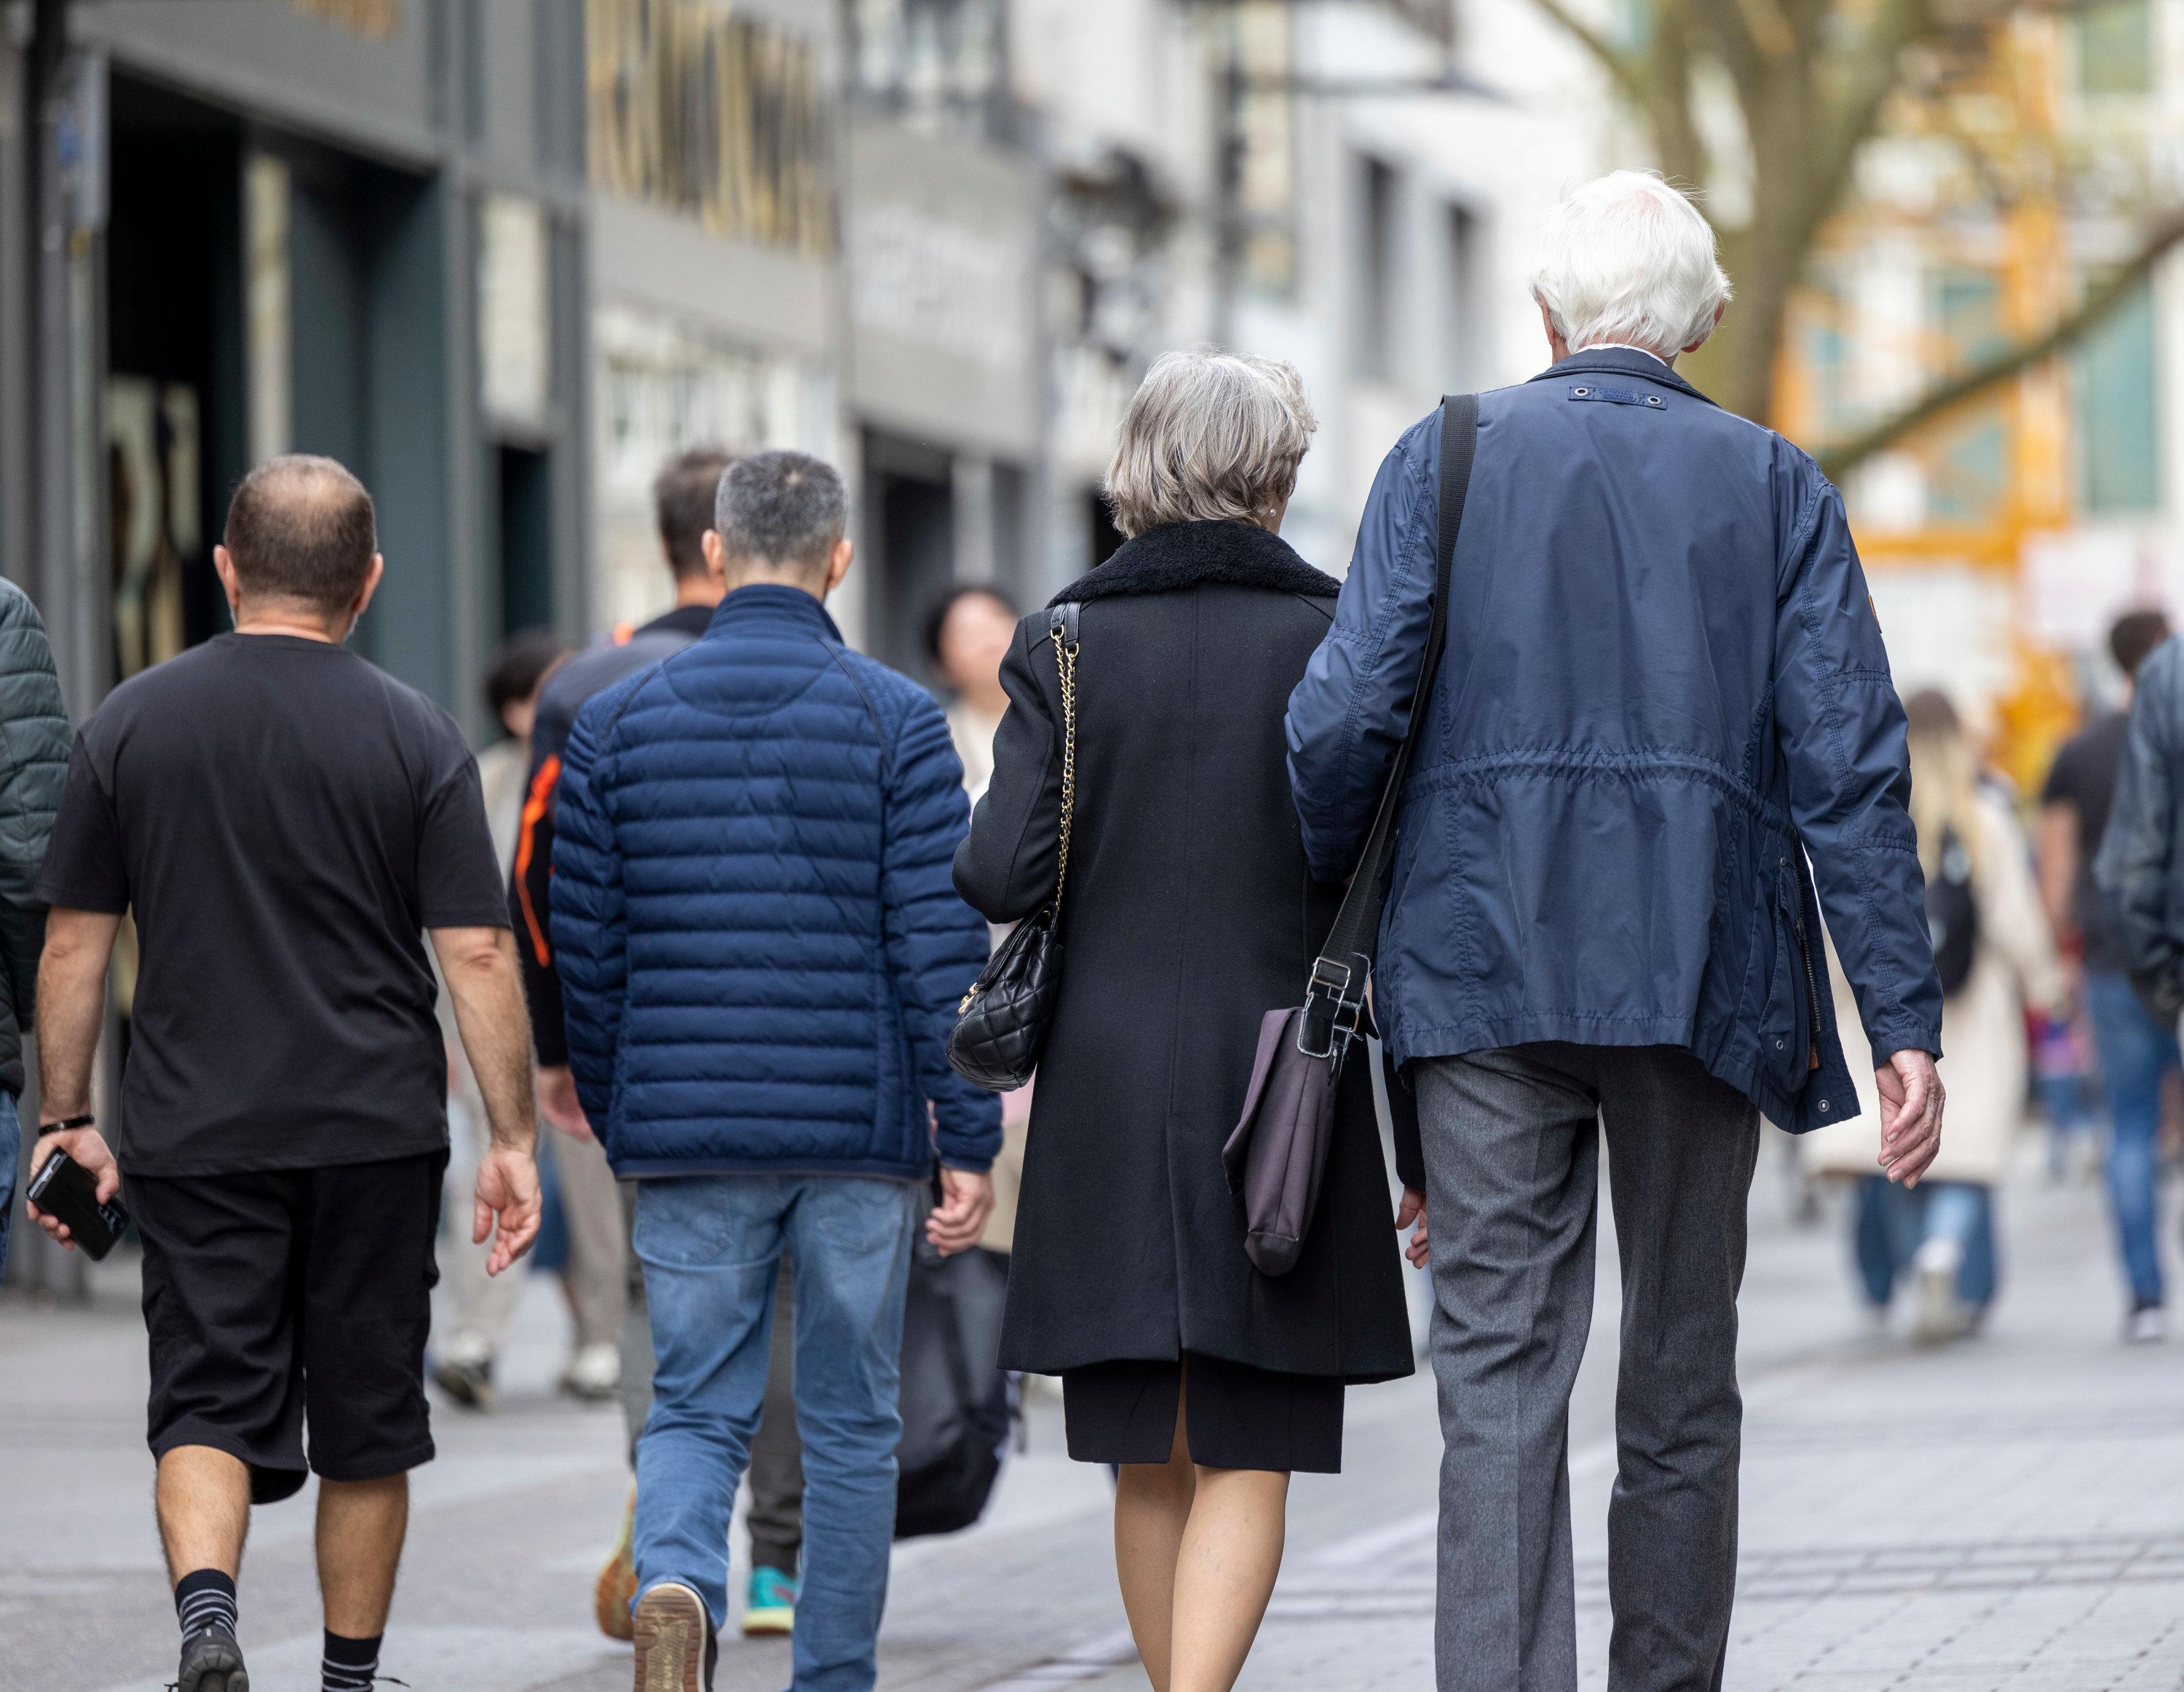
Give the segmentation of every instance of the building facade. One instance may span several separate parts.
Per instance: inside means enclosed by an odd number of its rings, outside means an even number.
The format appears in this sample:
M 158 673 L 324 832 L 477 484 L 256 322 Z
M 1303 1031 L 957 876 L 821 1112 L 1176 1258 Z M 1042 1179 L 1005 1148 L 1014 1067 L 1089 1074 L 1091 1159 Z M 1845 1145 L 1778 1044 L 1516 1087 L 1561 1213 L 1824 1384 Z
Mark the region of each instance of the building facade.
M 210 0 L 79 0 L 39 10 L 62 34 L 44 109 L 30 109 L 20 64 L 7 135 L 15 196 L 0 212 L 0 241 L 42 320 L 8 325 L 3 404 L 13 450 L 0 473 L 8 570 L 33 590 L 52 625 L 70 703 L 81 713 L 117 681 L 226 625 L 209 557 L 230 489 L 249 465 L 282 450 L 326 452 L 354 468 L 376 493 L 387 580 L 357 640 L 375 661 L 461 710 L 504 631 L 580 616 L 587 548 L 585 241 L 580 0 L 500 0 L 462 8 L 404 0 L 298 0 L 242 8 Z M 49 163 L 33 204 L 28 158 L 44 125 Z

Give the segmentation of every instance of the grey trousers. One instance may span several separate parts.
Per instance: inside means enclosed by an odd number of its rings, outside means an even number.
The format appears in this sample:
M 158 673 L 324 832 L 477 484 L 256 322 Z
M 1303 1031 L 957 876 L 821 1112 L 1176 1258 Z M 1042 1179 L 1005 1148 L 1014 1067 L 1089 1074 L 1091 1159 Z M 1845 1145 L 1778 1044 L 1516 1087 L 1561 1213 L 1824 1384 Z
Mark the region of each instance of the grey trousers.
M 794 1397 L 793 1267 L 785 1256 L 781 1266 L 771 1339 L 768 1376 L 759 1428 L 752 1445 L 747 1475 L 752 1493 L 749 1524 L 753 1567 L 771 1567 L 793 1576 L 799 1568 L 802 1534 L 803 1471 Z M 623 1210 L 627 1294 L 621 1337 L 622 1398 L 630 1461 L 634 1469 L 636 1441 L 650 1409 L 655 1361 L 641 1261 L 627 1246 L 633 1221 L 637 1183 L 618 1183 Z
M 1577 1681 L 1568 1459 L 1568 1400 L 1592 1318 L 1599 1146 L 1604 1125 L 1624 1289 L 1616 1411 L 1619 1464 L 1609 1511 L 1610 1692 L 1719 1692 L 1735 1586 L 1741 1404 L 1736 1378 L 1736 1305 L 1746 1254 L 1746 1207 L 1759 1143 L 1757 1108 L 1680 1049 L 1536 1044 L 1415 1065 L 1426 1164 L 1435 1306 L 1431 1345 L 1445 1442 L 1440 1492 L 1436 1660 L 1439 1692 L 1574 1692 Z

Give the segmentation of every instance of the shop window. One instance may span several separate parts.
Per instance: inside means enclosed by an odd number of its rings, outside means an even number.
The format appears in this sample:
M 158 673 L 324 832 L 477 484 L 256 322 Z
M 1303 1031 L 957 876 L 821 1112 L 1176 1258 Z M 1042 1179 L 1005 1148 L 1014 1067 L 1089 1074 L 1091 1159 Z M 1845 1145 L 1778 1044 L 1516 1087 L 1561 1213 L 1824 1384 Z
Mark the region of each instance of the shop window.
M 2153 92 L 2152 8 L 2149 0 L 2097 0 L 2071 19 L 2079 92 L 2089 96 L 2146 96 Z
M 2002 511 L 2008 489 L 2008 440 L 1997 406 L 1990 404 L 1936 431 L 1930 453 L 1927 511 L 1930 519 L 1948 525 L 1978 526 L 1995 520 Z M 1945 267 L 1934 275 L 1929 307 L 1941 365 L 1951 374 L 1990 357 L 2006 342 L 1999 279 L 1990 271 L 1970 267 Z
M 2156 316 L 2151 285 L 2142 282 L 2129 299 L 2082 342 L 2073 360 L 2073 395 L 2079 492 L 2081 509 L 2090 515 L 2114 515 L 2149 511 L 2160 504 Z
M 1374 381 L 1392 381 L 1396 360 L 1401 180 L 1393 168 L 1378 159 L 1362 159 L 1360 203 L 1358 308 L 1354 321 L 1357 337 L 1359 373 Z

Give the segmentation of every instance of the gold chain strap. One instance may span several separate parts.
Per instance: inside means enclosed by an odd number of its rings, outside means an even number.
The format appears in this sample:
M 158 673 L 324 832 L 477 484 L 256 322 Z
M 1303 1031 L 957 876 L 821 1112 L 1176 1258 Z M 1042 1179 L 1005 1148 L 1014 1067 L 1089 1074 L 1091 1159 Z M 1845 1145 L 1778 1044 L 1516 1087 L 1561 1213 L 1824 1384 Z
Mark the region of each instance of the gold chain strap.
M 1075 688 L 1076 653 L 1074 647 L 1065 643 L 1058 628 L 1050 636 L 1055 643 L 1065 730 L 1059 832 L 1057 882 L 1053 906 L 1058 916 L 1068 868 L 1075 787 L 1076 714 Z

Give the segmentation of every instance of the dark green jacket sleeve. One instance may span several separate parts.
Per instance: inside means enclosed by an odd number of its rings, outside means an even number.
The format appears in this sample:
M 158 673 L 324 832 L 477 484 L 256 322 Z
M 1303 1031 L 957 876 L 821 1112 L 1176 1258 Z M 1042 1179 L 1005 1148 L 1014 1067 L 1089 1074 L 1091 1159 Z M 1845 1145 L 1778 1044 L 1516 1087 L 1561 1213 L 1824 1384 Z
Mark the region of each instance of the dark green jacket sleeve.
M 2180 898 L 2178 838 L 2184 819 L 2177 804 L 2176 772 L 2184 742 L 2184 643 L 2173 637 L 2142 664 L 2107 832 L 2095 865 L 2097 883 L 2114 900 L 2133 980 L 2143 998 L 2166 1019 L 2184 1010 L 2184 898 Z
M 36 972 L 44 931 L 44 908 L 33 893 L 54 823 L 70 752 L 70 730 L 48 641 L 38 610 L 20 588 L 0 580 L 0 1085 L 19 1094 L 23 1083 L 20 1032 L 32 1019 Z

